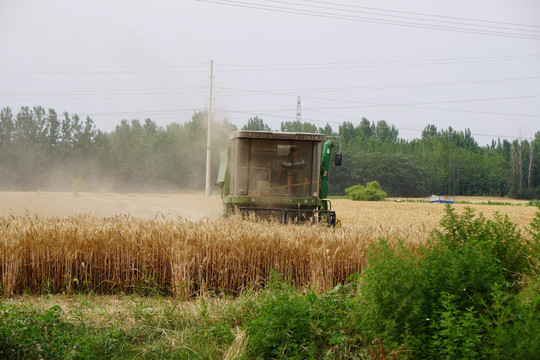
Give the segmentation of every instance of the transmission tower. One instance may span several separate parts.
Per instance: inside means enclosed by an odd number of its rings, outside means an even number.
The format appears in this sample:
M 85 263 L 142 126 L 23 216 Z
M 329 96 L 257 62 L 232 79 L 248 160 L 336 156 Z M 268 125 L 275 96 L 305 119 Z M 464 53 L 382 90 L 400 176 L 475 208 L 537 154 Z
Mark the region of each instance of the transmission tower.
M 296 116 L 296 120 L 297 122 L 301 122 L 301 101 L 299 96 L 298 95 L 297 101 Z

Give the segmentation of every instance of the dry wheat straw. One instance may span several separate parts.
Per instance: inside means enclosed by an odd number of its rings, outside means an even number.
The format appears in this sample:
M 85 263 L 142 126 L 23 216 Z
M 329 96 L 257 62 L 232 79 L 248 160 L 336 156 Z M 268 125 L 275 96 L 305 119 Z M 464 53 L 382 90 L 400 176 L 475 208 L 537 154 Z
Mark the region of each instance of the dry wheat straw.
M 104 218 L 82 215 L 67 217 L 0 217 L 0 284 L 3 295 L 8 296 L 25 292 L 36 293 L 80 290 L 101 293 L 143 291 L 158 291 L 177 296 L 185 297 L 209 291 L 236 293 L 252 288 L 261 288 L 273 269 L 297 286 L 325 289 L 345 281 L 351 274 L 359 272 L 365 265 L 365 253 L 370 244 L 380 238 L 385 238 L 393 242 L 400 239 L 413 250 L 426 241 L 430 230 L 437 226 L 445 208 L 426 204 L 397 204 L 389 203 L 371 204 L 347 202 L 339 212 L 346 226 L 340 230 L 314 226 L 286 226 L 238 219 L 193 222 L 166 219 L 144 220 L 123 216 Z M 512 211 L 525 220 L 517 223 L 520 228 L 531 221 L 536 210 L 516 207 L 500 207 L 496 209 Z
M 54 293 L 81 289 L 102 293 L 150 288 L 177 296 L 189 296 L 197 292 L 220 291 L 231 293 L 241 292 L 249 288 L 259 288 L 266 280 L 273 269 L 295 285 L 327 288 L 346 279 L 352 273 L 359 272 L 364 265 L 364 253 L 367 245 L 375 239 L 369 234 L 351 229 L 330 229 L 322 227 L 292 226 L 244 221 L 237 219 L 193 222 L 165 220 L 140 220 L 127 217 L 97 218 L 85 214 L 67 218 L 42 218 L 20 217 L 0 218 L 0 270 L 2 293 L 7 296 L 25 291 L 35 293 L 46 291 Z

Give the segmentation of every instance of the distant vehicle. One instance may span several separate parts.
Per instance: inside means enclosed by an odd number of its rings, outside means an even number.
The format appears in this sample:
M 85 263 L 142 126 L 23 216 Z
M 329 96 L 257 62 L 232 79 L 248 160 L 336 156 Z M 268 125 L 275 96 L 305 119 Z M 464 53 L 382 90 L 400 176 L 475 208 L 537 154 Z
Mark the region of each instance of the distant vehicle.
M 430 198 L 430 203 L 434 203 L 453 204 L 455 201 L 455 197 L 447 196 L 442 196 L 432 195 Z
M 332 151 L 336 144 L 340 144 L 340 137 L 329 137 L 323 134 L 303 133 L 291 133 L 241 130 L 231 133 L 227 148 L 222 151 L 220 166 L 217 182 L 221 188 L 225 216 L 235 213 L 248 214 L 252 213 L 261 218 L 275 219 L 283 223 L 296 222 L 324 222 L 331 226 L 340 226 L 340 222 L 331 208 L 331 202 L 326 199 L 328 192 L 328 175 Z M 338 151 L 335 155 L 335 166 L 341 166 L 342 154 Z

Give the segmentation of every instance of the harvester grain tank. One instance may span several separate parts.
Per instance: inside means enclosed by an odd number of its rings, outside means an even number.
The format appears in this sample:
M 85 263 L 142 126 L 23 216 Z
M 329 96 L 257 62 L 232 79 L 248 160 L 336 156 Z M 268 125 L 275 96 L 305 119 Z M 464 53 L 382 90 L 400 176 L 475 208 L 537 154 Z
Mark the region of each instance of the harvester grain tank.
M 328 181 L 332 152 L 336 145 L 340 145 L 339 137 L 330 137 L 322 134 L 304 133 L 290 133 L 242 130 L 234 132 L 230 135 L 228 146 L 221 152 L 221 160 L 217 183 L 221 186 L 225 217 L 233 213 L 252 214 L 262 218 L 274 218 L 284 223 L 295 222 L 324 222 L 331 226 L 341 225 L 331 207 L 331 202 L 326 199 L 328 194 Z M 341 165 L 341 152 L 335 153 L 335 165 Z

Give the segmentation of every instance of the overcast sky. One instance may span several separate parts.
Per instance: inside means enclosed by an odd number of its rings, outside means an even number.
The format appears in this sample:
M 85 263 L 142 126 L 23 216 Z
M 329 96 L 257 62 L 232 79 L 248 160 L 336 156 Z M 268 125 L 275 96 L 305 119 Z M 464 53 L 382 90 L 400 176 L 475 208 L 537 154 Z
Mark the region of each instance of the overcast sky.
M 110 0 L 76 1 L 72 0 L 22 1 L 0 0 L 0 107 L 10 106 L 15 113 L 23 106 L 40 106 L 91 117 L 99 129 L 109 132 L 124 119 L 151 119 L 163 127 L 170 123 L 190 120 L 193 113 L 208 107 L 210 60 L 214 62 L 214 105 L 217 120 L 226 118 L 240 128 L 251 116 L 259 116 L 274 129 L 279 129 L 281 121 L 295 121 L 298 96 L 301 100 L 301 119 L 322 126 L 328 123 L 335 129 L 344 121 L 358 124 L 364 116 L 371 121 L 385 120 L 399 129 L 400 137 L 407 139 L 418 138 L 426 124 L 434 124 L 439 128 L 470 129 L 479 143 L 486 144 L 493 138 L 533 137 L 540 128 L 540 0 L 466 0 L 442 1 L 414 0 L 404 1 L 364 0 L 312 1 L 303 0 L 115 1 Z

